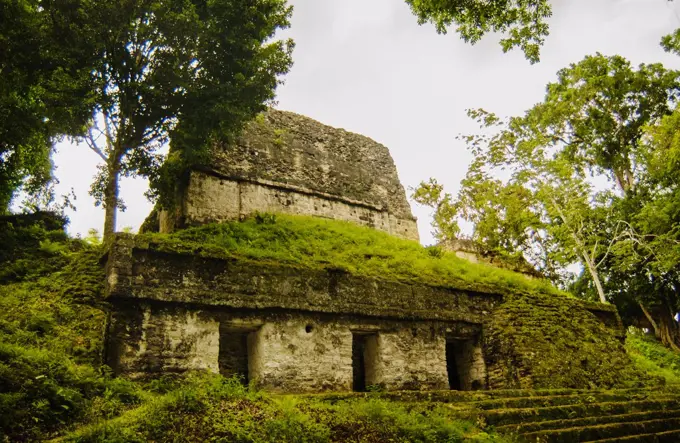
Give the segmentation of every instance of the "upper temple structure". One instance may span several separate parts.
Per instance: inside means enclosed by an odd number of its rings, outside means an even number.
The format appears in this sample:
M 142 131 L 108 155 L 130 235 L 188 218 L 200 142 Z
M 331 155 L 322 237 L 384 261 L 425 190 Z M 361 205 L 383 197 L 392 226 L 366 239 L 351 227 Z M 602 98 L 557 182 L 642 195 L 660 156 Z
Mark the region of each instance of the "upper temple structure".
M 178 191 L 175 211 L 165 211 L 160 214 L 160 232 L 167 232 L 196 224 L 237 219 L 259 212 L 279 212 L 328 218 L 349 221 L 368 226 L 402 238 L 418 240 L 417 226 L 396 171 L 395 165 L 387 148 L 367 137 L 327 126 L 309 118 L 293 113 L 271 109 L 248 125 L 235 145 L 215 148 L 211 164 L 195 168 L 191 171 L 186 184 Z
M 565 295 L 525 269 L 498 270 L 492 258 L 461 242 L 426 249 L 411 240 L 418 240 L 417 227 L 388 149 L 368 138 L 330 127 L 294 113 L 270 110 L 251 122 L 234 145 L 215 148 L 213 162 L 190 170 L 178 187 L 174 208 L 149 219 L 145 227 L 160 234 L 116 234 L 106 254 L 106 295 L 112 308 L 107 327 L 106 360 L 116 373 L 134 378 L 194 370 L 205 370 L 242 378 L 265 389 L 281 392 L 362 391 L 369 389 L 407 390 L 610 387 L 621 381 L 629 366 L 621 341 L 625 331 L 614 306 L 583 302 Z M 357 260 L 381 264 L 372 274 L 318 257 L 334 257 L 309 248 L 288 261 L 286 246 L 264 251 L 271 243 L 295 241 L 305 244 L 300 235 L 329 237 L 347 235 L 342 241 L 325 243 Z M 428 268 L 430 277 L 422 277 L 416 269 L 398 269 L 404 262 Z M 276 232 L 276 214 L 286 214 L 287 228 Z M 288 237 L 268 237 L 264 246 L 258 229 Z M 372 251 L 377 242 L 395 250 Z M 418 255 L 410 262 L 393 259 L 399 256 Z M 239 242 L 247 246 L 241 249 L 228 247 Z

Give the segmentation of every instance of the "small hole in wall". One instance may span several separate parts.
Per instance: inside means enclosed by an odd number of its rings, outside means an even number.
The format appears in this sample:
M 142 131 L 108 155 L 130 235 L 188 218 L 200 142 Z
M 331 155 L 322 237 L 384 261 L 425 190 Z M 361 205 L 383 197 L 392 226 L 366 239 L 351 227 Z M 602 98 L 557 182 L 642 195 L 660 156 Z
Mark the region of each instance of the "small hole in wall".
M 306 324 L 305 330 L 307 333 L 311 333 L 313 330 L 313 326 L 308 324 L 307 326 Z

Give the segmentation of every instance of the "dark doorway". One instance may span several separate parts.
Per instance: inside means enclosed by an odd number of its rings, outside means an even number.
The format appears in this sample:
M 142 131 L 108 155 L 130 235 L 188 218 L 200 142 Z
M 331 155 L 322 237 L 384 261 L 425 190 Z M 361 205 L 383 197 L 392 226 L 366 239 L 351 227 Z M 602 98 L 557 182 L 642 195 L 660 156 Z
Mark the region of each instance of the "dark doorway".
M 446 341 L 446 363 L 448 378 L 449 388 L 452 390 L 461 390 L 461 379 L 458 371 L 456 341 Z
M 352 334 L 352 346 L 353 390 L 359 392 L 365 392 L 367 388 L 376 383 L 376 376 L 375 371 L 377 355 L 377 334 L 373 333 L 356 332 Z
M 362 392 L 366 391 L 366 374 L 365 355 L 367 335 L 359 334 L 353 334 L 352 339 L 352 357 L 353 379 L 353 391 Z
M 446 362 L 450 389 L 466 391 L 473 390 L 484 389 L 486 373 L 485 364 L 481 347 L 479 337 L 474 337 L 470 338 L 449 338 L 446 343 Z
M 226 377 L 239 376 L 244 383 L 248 384 L 248 336 L 251 331 L 237 330 L 226 328 L 221 328 L 220 334 L 219 351 L 219 370 L 222 375 Z

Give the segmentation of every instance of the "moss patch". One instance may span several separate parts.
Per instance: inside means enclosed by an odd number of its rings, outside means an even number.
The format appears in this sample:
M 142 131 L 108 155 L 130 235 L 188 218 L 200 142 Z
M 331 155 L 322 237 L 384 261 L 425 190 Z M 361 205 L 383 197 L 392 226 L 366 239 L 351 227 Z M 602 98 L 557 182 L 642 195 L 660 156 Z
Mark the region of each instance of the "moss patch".
M 578 301 L 562 297 L 553 297 L 541 294 L 527 294 L 521 297 L 509 297 L 496 309 L 487 329 L 484 345 L 491 388 L 602 388 L 638 386 L 649 381 L 647 376 L 636 370 L 624 350 L 623 345 L 596 316 L 580 307 Z
M 386 233 L 346 222 L 299 216 L 261 214 L 241 222 L 228 222 L 191 228 L 170 234 L 147 233 L 138 236 L 137 241 L 144 243 L 152 243 L 154 248 L 162 251 L 214 257 L 243 257 L 260 260 L 267 260 L 313 268 L 339 268 L 353 274 L 389 280 L 493 293 L 537 292 L 567 296 L 545 280 L 532 280 L 520 274 L 482 264 L 474 264 L 435 247 L 423 247 L 417 242 L 396 238 Z

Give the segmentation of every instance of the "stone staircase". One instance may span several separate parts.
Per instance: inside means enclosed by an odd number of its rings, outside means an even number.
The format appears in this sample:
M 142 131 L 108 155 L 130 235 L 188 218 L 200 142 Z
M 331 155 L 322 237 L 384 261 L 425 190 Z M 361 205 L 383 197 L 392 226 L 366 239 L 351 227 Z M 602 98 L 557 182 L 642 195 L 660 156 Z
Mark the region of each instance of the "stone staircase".
M 486 399 L 471 395 L 468 402 L 463 396 L 456 401 L 444 401 L 446 407 L 452 410 L 455 416 L 474 420 L 486 427 L 494 429 L 500 433 L 517 435 L 519 441 L 548 443 L 601 442 L 680 442 L 680 390 L 665 388 L 657 390 L 645 389 L 606 391 L 505 391 L 489 392 Z
M 516 436 L 517 442 L 530 443 L 629 442 L 680 443 L 680 386 L 619 390 L 578 390 L 568 389 L 546 390 L 505 390 L 464 392 L 460 391 L 443 391 L 423 392 L 411 391 L 368 393 L 322 394 L 316 396 L 331 401 L 360 396 L 374 396 L 428 410 L 438 406 L 445 408 L 449 416 L 473 421 L 483 428 L 494 430 L 500 433 Z

